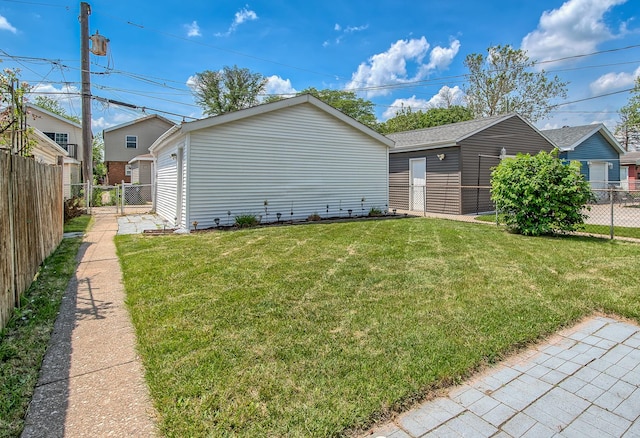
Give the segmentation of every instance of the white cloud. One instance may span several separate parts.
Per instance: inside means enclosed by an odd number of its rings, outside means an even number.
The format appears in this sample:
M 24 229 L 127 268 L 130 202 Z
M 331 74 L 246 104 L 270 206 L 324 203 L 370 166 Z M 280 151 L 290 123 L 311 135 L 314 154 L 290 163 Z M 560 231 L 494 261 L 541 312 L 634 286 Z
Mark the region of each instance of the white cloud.
M 296 94 L 297 90 L 291 85 L 290 79 L 284 79 L 276 75 L 271 75 L 273 76 L 267 77 L 268 81 L 265 88 L 265 94 L 274 94 L 281 95 L 284 97 L 291 97 Z
M 197 22 L 197 21 L 194 20 L 191 24 L 188 24 L 184 25 L 187 31 L 187 36 L 190 37 L 197 37 L 201 36 L 200 28 Z
M 612 90 L 621 89 L 627 87 L 631 87 L 634 85 L 636 78 L 640 76 L 640 66 L 632 73 L 625 73 L 627 72 L 615 73 L 611 72 L 601 76 L 589 85 L 593 94 L 600 94 L 608 92 Z
M 257 20 L 258 18 L 257 14 L 253 11 L 248 9 L 248 5 L 246 7 L 237 12 L 236 11 L 234 22 L 233 24 L 237 26 L 237 25 L 241 24 L 246 21 L 250 21 Z
M 107 120 L 103 117 L 99 117 L 98 119 L 93 119 L 92 117 L 92 131 L 101 131 L 115 125 L 115 123 L 111 123 L 106 121 Z
M 344 31 L 346 33 L 350 33 L 362 31 L 368 29 L 369 25 L 367 24 L 368 25 L 356 26 L 347 26 Z
M 17 33 L 17 29 L 9 23 L 9 22 L 4 16 L 0 15 L 0 30 L 7 30 L 15 34 Z
M 382 114 L 383 121 L 396 116 L 396 113 L 403 107 L 407 108 L 410 107 L 412 111 L 425 110 L 429 108 L 429 101 L 424 99 L 419 99 L 414 96 L 409 98 L 405 98 L 395 99 L 388 109 Z
M 462 105 L 464 102 L 464 93 L 457 85 L 452 88 L 444 85 L 435 96 L 428 100 L 415 98 L 415 95 L 407 99 L 396 99 L 391 105 L 383 114 L 382 116 L 384 120 L 394 117 L 401 107 L 410 107 L 412 111 L 427 110 L 433 108 L 439 108 L 448 107 L 452 105 Z
M 359 32 L 366 30 L 369 26 L 368 24 L 359 26 L 350 26 L 344 27 L 337 23 L 334 26 L 334 31 L 342 33 L 335 39 L 335 44 L 337 45 L 341 43 L 345 35 L 352 33 Z M 322 47 L 326 47 L 330 45 L 330 42 L 327 40 L 323 42 Z
M 447 86 L 443 86 L 439 91 L 438 94 L 434 95 L 429 101 L 430 107 L 437 108 L 446 108 L 455 105 L 465 105 L 465 95 L 463 91 L 459 86 L 455 86 L 451 88 Z
M 255 11 L 248 9 L 250 7 L 247 5 L 236 13 L 233 21 L 229 28 L 226 32 L 222 33 L 217 33 L 214 35 L 221 37 L 225 37 L 231 35 L 236 30 L 239 25 L 244 23 L 248 21 L 253 21 L 259 18 Z
M 190 75 L 186 82 L 187 87 L 193 91 L 194 91 L 198 88 L 198 84 L 197 77 L 194 75 L 191 76 Z
M 59 88 L 57 88 L 51 84 L 37 84 L 32 86 L 30 100 L 35 102 L 35 96 L 41 95 L 52 99 L 60 103 L 67 113 L 71 115 L 78 115 L 81 111 L 81 91 L 78 87 L 69 85 L 63 85 Z
M 539 61 L 555 59 L 577 54 L 588 53 L 595 51 L 599 43 L 616 37 L 603 20 L 603 15 L 615 6 L 626 2 L 628 0 L 568 0 L 559 8 L 544 12 L 540 19 L 537 29 L 524 37 L 521 44 L 521 48 L 527 51 L 528 56 L 532 59 Z
M 404 83 L 423 79 L 433 70 L 446 68 L 458 52 L 460 45 L 459 40 L 453 40 L 449 48 L 436 47 L 432 50 L 429 63 L 424 65 L 423 61 L 429 51 L 430 45 L 424 36 L 419 39 L 399 40 L 391 45 L 389 49 L 385 52 L 374 55 L 366 62 L 361 63 L 345 88 L 350 89 L 356 89 L 377 87 Z M 367 90 L 367 96 L 387 95 L 392 91 L 387 88 Z M 416 66 L 416 72 L 412 77 L 407 69 L 407 62 L 413 62 Z
M 428 69 L 438 69 L 443 70 L 447 68 L 451 63 L 453 59 L 457 54 L 459 50 L 460 46 L 460 42 L 458 40 L 454 40 L 449 48 L 445 48 L 438 46 L 434 47 L 430 54 L 430 61 L 428 65 Z

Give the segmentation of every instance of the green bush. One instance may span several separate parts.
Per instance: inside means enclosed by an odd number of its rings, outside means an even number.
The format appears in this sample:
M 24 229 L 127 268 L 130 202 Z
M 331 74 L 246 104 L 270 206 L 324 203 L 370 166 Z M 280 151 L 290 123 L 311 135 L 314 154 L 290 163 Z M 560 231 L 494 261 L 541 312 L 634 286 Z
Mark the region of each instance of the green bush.
M 383 211 L 379 208 L 377 207 L 372 207 L 369 211 L 368 216 L 373 217 L 378 217 L 383 215 Z
M 240 214 L 242 215 L 235 216 L 235 223 L 238 227 L 243 228 L 255 226 L 259 224 L 259 220 L 258 219 L 255 215 L 251 214 Z
M 519 154 L 514 158 L 506 158 L 493 170 L 491 184 L 491 198 L 495 203 L 507 226 L 514 232 L 525 235 L 543 235 L 576 230 L 583 224 L 586 217 L 583 213 L 585 205 L 594 198 L 589 185 L 580 172 L 580 162 L 567 163 L 557 158 L 557 152 L 548 153 L 543 151 L 534 156 Z

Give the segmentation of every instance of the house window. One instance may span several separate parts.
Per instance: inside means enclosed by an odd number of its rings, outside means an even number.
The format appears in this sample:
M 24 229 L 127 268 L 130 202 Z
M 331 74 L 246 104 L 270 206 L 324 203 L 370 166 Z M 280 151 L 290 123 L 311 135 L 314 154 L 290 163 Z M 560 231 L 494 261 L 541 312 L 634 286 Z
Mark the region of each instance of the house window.
M 132 166 L 128 164 L 126 165 L 125 166 L 125 176 L 131 176 L 132 172 Z
M 69 134 L 65 133 L 45 132 L 43 133 L 58 144 L 58 145 L 65 146 L 68 144 L 68 135 Z
M 126 146 L 126 148 L 133 148 L 133 149 L 137 148 L 137 136 L 133 136 L 127 135 L 125 140 Z

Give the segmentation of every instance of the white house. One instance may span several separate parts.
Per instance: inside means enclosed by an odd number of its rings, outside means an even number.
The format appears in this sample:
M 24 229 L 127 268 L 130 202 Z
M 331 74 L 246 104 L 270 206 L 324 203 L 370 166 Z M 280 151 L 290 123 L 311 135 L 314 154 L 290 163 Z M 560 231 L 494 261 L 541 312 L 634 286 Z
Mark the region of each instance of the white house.
M 82 183 L 81 177 L 82 157 L 83 150 L 82 145 L 82 129 L 81 125 L 59 115 L 42 108 L 32 105 L 28 105 L 29 116 L 27 118 L 27 124 L 34 129 L 37 144 L 33 152 L 35 158 L 50 164 L 56 164 L 54 156 L 63 156 L 63 180 L 64 198 L 66 199 L 74 195 L 78 189 L 73 186 Z M 58 145 L 57 149 L 54 144 Z
M 388 150 L 394 142 L 310 95 L 300 96 L 183 124 L 170 129 L 151 146 L 150 151 L 155 160 L 155 210 L 159 215 L 180 228 L 189 229 L 195 220 L 200 228 L 212 227 L 217 217 L 222 225 L 233 222 L 235 216 L 243 214 L 261 215 L 263 222 L 275 222 L 279 212 L 282 220 L 303 219 L 314 213 L 331 216 L 348 216 L 348 209 L 355 215 L 366 214 L 372 208 L 386 209 L 388 205 Z

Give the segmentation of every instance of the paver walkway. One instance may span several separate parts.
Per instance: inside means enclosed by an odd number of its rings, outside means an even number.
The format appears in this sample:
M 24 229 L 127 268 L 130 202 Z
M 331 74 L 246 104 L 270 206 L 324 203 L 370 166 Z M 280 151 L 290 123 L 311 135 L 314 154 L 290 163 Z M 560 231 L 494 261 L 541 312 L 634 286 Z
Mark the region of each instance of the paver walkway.
M 586 321 L 553 337 L 548 341 L 513 358 L 462 385 L 451 390 L 447 396 L 434 399 L 400 416 L 393 422 L 372 430 L 366 436 L 394 438 L 427 437 L 640 437 L 640 328 L 636 325 L 604 317 L 597 317 Z
M 117 217 L 118 225 L 117 234 L 137 234 L 142 233 L 146 230 L 161 230 L 166 228 L 170 228 L 168 221 L 163 221 L 157 214 L 146 213 L 148 214 L 134 214 Z
M 143 368 L 135 350 L 135 334 L 125 306 L 121 272 L 113 240 L 117 230 L 116 214 L 97 214 L 92 228 L 85 236 L 79 256 L 80 263 L 66 291 L 42 367 L 39 379 L 26 419 L 26 425 L 22 437 L 151 437 L 156 435 L 155 415 L 143 377 Z

